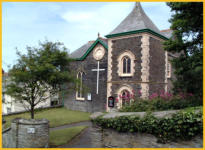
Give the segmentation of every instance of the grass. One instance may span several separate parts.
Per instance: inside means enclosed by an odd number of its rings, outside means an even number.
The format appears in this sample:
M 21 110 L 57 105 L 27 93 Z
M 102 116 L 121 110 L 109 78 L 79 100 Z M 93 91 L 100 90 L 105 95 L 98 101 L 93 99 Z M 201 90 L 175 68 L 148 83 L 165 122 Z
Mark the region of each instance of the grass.
M 56 146 L 63 145 L 67 143 L 73 138 L 77 135 L 83 130 L 88 127 L 86 126 L 79 126 L 75 127 L 69 128 L 57 130 L 55 131 L 51 131 L 50 133 L 49 142 L 50 146 Z
M 55 127 L 67 124 L 69 124 L 84 121 L 90 120 L 90 113 L 85 112 L 75 111 L 69 110 L 63 107 L 59 108 L 53 108 L 49 109 L 39 110 L 35 112 L 35 119 L 40 119 L 44 118 L 49 120 L 49 123 L 50 127 Z M 14 115 L 5 116 L 4 118 L 6 121 L 5 128 L 9 127 L 11 123 L 11 121 L 15 118 L 21 118 L 30 119 L 30 114 L 29 112 L 25 112 L 27 113 L 23 113 Z

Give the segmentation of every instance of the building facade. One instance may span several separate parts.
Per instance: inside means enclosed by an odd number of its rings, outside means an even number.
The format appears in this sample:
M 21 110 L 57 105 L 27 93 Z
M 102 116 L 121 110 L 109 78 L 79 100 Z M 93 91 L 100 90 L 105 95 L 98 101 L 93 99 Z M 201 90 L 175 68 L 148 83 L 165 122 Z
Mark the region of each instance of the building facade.
M 107 38 L 98 37 L 96 41 L 90 41 L 69 55 L 76 60 L 71 65 L 71 66 L 80 82 L 75 85 L 69 85 L 77 87 L 75 92 L 67 93 L 64 97 L 64 105 L 70 109 L 90 112 L 105 111 L 110 111 L 121 108 L 127 101 L 122 97 L 129 95 L 146 99 L 154 92 L 165 91 L 171 91 L 172 86 L 171 79 L 173 76 L 173 68 L 172 70 L 170 60 L 176 56 L 163 50 L 163 42 L 172 36 L 172 30 L 166 30 L 160 31 L 146 14 L 142 8 L 140 3 L 136 3 L 135 6 L 128 16 L 111 32 L 105 37 Z M 115 100 L 115 106 L 111 109 L 108 105 L 108 99 L 111 95 Z
M 3 71 L 2 72 L 2 90 L 2 115 L 15 113 L 28 111 L 30 108 L 28 103 L 26 102 L 22 103 L 14 98 L 7 94 L 6 93 L 6 87 L 10 82 L 9 78 L 9 74 Z M 35 109 L 40 108 L 46 108 L 54 105 L 58 105 L 59 101 L 58 96 L 54 96 L 54 97 L 48 99 L 40 103 L 35 106 Z

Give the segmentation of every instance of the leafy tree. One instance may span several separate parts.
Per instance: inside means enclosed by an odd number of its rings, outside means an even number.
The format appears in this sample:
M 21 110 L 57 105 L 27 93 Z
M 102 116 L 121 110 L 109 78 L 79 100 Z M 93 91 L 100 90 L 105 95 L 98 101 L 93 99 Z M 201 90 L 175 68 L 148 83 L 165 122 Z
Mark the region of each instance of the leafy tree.
M 203 2 L 170 2 L 166 4 L 171 8 L 171 12 L 174 12 L 170 19 L 171 27 L 173 31 L 173 37 L 164 43 L 165 47 L 165 50 L 170 51 L 168 52 L 177 53 L 181 55 L 177 58 L 173 59 L 172 63 L 175 69 L 175 73 L 177 80 L 173 82 L 174 84 L 174 91 L 177 92 L 181 91 L 184 92 L 190 92 L 200 96 L 202 96 L 203 89 Z
M 34 110 L 35 106 L 44 101 L 50 98 L 55 95 L 56 95 L 66 89 L 62 86 L 65 82 L 67 83 L 76 81 L 69 69 L 69 64 L 72 60 L 69 58 L 65 48 L 62 43 L 57 42 L 53 43 L 53 42 L 46 41 L 42 43 L 40 42 L 38 47 L 27 47 L 27 54 L 22 54 L 17 51 L 18 58 L 17 62 L 9 71 L 9 84 L 6 88 L 6 93 L 14 98 L 18 101 L 26 106 L 30 110 L 31 114 L 31 118 L 34 119 Z

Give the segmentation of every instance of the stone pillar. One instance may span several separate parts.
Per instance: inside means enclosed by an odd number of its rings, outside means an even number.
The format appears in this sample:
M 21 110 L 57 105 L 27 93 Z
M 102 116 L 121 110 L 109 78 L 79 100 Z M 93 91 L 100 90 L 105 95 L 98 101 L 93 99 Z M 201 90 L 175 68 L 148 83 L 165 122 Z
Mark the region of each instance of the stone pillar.
M 142 56 L 141 61 L 142 59 L 141 66 L 142 66 L 141 73 L 142 71 L 141 80 L 142 80 L 141 87 L 141 98 L 143 98 L 144 99 L 149 97 L 149 82 L 148 84 L 149 80 L 149 61 L 150 63 L 149 56 L 150 58 L 149 49 L 149 35 L 145 34 L 144 33 L 141 41 L 142 41 L 142 46 L 141 44 L 142 50 L 141 52 Z
M 31 120 L 21 119 L 15 119 L 12 121 L 11 128 L 13 140 L 15 144 L 14 146 L 17 148 L 47 148 L 49 143 L 49 121 L 45 119 L 40 120 L 36 120 L 32 119 Z
M 108 39 L 108 67 L 107 72 L 108 70 L 107 77 L 107 94 L 106 107 L 106 111 L 109 112 L 110 110 L 110 108 L 108 106 L 108 97 L 111 96 L 112 92 L 112 81 L 111 83 L 112 79 L 112 40 L 110 39 Z

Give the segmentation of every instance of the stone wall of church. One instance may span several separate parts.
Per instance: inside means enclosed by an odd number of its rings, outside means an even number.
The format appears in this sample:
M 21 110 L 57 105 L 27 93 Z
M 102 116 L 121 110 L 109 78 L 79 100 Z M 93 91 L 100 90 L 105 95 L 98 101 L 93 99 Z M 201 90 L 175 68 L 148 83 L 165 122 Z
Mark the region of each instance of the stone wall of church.
M 136 94 L 141 88 L 140 84 L 141 80 L 141 56 L 142 58 L 141 49 L 141 40 L 142 36 L 138 36 L 136 37 L 129 37 L 121 39 L 118 39 L 112 40 L 112 88 L 111 86 L 112 91 L 111 95 L 116 96 L 117 96 L 116 93 L 119 88 L 124 84 L 129 84 L 133 89 Z M 131 51 L 135 56 L 135 61 L 134 59 L 135 65 L 134 71 L 135 69 L 135 71 L 133 76 L 129 77 L 120 77 L 118 73 L 118 57 L 126 50 Z
M 165 90 L 165 56 L 165 51 L 163 49 L 162 41 L 159 40 L 152 37 L 151 36 L 149 40 L 150 46 L 150 64 L 149 62 L 150 67 L 149 74 L 150 72 L 149 79 L 150 84 L 149 87 L 149 95 L 150 95 L 154 92 L 159 92 L 161 90 Z
M 85 74 L 85 79 L 83 82 L 85 91 L 85 100 L 76 100 L 76 92 L 77 91 L 73 90 L 64 96 L 64 105 L 68 108 L 72 110 L 76 110 L 88 112 L 92 112 L 105 111 L 106 100 L 107 86 L 107 50 L 104 51 L 106 51 L 104 57 L 100 61 L 100 69 L 105 69 L 105 71 L 100 71 L 99 76 L 99 92 L 97 95 L 96 92 L 97 76 L 97 72 L 91 70 L 97 68 L 97 62 L 93 57 L 93 51 L 82 61 L 76 61 L 72 63 L 71 67 L 73 71 L 76 76 L 79 71 L 83 71 Z M 87 93 L 91 93 L 91 97 L 92 101 L 87 99 Z M 70 87 L 73 87 L 77 85 L 75 85 L 70 85 Z

